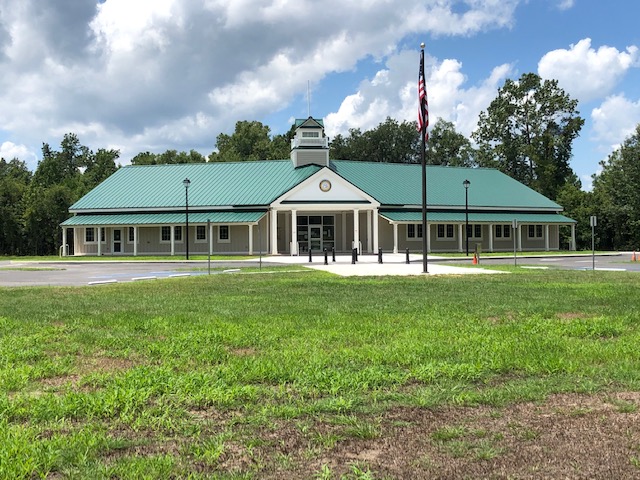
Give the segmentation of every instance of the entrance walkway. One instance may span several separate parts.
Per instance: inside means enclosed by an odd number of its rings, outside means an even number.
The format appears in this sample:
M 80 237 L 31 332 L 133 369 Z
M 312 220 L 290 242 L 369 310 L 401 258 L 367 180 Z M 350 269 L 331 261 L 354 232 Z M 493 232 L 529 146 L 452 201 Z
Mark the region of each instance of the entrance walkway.
M 410 264 L 406 264 L 406 254 L 392 254 L 388 253 L 383 255 L 383 264 L 379 264 L 377 255 L 360 255 L 356 264 L 351 264 L 351 255 L 336 255 L 336 262 L 331 262 L 331 255 L 328 259 L 328 265 L 324 265 L 324 255 L 314 255 L 310 264 L 307 256 L 271 256 L 263 258 L 263 263 L 286 264 L 295 264 L 344 276 L 384 276 L 389 275 L 400 276 L 423 275 L 422 254 L 410 254 Z M 482 268 L 474 268 L 453 266 L 436 263 L 428 263 L 428 275 L 492 274 L 504 272 Z M 429 255 L 428 260 L 438 258 Z

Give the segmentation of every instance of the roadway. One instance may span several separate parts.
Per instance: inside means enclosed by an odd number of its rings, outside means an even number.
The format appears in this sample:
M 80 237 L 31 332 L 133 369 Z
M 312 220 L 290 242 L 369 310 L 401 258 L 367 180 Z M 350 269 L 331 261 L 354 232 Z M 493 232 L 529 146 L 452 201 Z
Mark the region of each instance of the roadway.
M 11 261 L 0 261 L 0 286 L 7 287 L 32 286 L 74 286 L 141 281 L 181 276 L 207 274 L 207 261 L 137 261 L 121 262 L 99 261 L 76 261 L 44 262 L 15 260 Z M 351 265 L 350 257 L 340 257 L 335 264 L 324 267 L 322 258 L 317 256 L 312 266 L 306 257 L 264 257 L 263 268 L 273 265 L 292 265 L 311 266 L 342 275 L 412 275 L 421 273 L 421 255 L 411 255 L 411 265 L 404 266 L 405 255 L 384 254 L 384 265 L 377 265 L 377 257 L 373 255 L 361 256 L 357 265 Z M 592 255 L 551 255 L 547 256 L 518 256 L 517 266 L 533 268 L 556 268 L 578 270 L 590 270 L 594 267 Z M 595 255 L 595 270 L 629 271 L 640 272 L 640 262 L 631 262 L 632 252 L 626 252 L 613 255 Z M 471 258 L 448 258 L 431 255 L 428 262 L 436 268 L 430 269 L 430 274 L 464 273 L 465 269 L 455 268 L 471 264 Z M 244 268 L 258 267 L 261 263 L 257 260 L 217 261 L 211 263 L 213 273 Z M 493 266 L 503 264 L 514 265 L 514 258 L 506 255 L 502 257 L 481 256 L 480 266 L 489 269 Z

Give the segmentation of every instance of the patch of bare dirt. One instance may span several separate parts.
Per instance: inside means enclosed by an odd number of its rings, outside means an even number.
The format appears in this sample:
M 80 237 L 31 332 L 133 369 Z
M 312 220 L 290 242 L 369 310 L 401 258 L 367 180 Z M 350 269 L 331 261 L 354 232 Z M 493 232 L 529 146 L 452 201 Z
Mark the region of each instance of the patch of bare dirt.
M 310 478 L 322 471 L 323 465 L 329 467 L 333 478 L 351 474 L 354 464 L 363 471 L 369 470 L 374 478 L 411 479 L 634 479 L 640 478 L 640 393 L 631 392 L 598 396 L 558 395 L 551 397 L 544 403 L 525 403 L 503 408 L 485 407 L 445 408 L 434 410 L 401 407 L 369 421 L 380 422 L 380 435 L 372 440 L 343 436 L 334 445 L 322 447 L 317 440 L 340 432 L 333 424 L 314 423 L 311 434 L 286 423 L 263 435 L 265 443 L 260 449 L 261 458 L 289 458 L 289 466 L 280 466 L 272 461 L 260 471 L 260 478 Z

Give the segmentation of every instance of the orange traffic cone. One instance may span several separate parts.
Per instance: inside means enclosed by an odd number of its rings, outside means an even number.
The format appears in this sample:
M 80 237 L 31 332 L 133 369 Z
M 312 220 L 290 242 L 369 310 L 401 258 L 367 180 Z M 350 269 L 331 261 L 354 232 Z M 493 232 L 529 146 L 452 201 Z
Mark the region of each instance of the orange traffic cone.
M 478 263 L 477 256 L 475 252 L 473 256 L 472 263 L 473 265 L 477 265 Z

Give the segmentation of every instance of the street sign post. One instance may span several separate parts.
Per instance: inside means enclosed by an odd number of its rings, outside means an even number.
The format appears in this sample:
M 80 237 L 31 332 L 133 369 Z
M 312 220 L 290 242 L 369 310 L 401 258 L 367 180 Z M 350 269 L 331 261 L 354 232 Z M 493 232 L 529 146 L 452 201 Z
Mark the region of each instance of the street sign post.
M 597 217 L 593 214 L 590 218 L 590 224 L 592 232 L 592 269 L 595 270 L 595 228 L 597 225 Z

